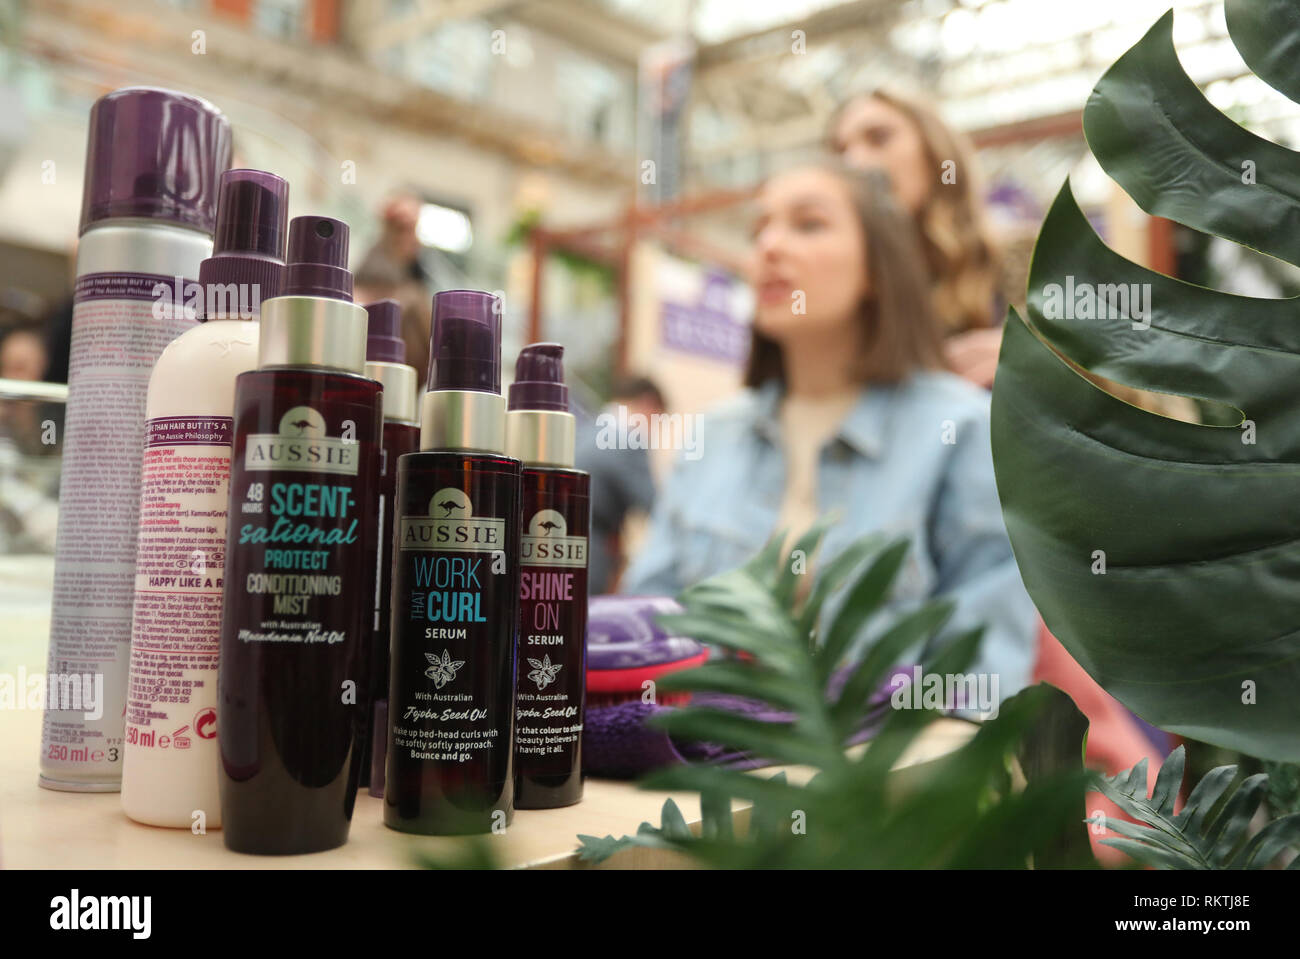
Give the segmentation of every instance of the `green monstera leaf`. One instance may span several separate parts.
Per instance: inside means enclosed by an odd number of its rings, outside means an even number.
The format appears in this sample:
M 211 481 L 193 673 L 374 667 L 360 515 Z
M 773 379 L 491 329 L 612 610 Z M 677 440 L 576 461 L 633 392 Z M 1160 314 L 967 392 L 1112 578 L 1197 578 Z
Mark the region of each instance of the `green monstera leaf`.
M 993 396 L 993 450 L 1004 517 L 1026 586 L 1052 632 L 1099 683 L 1145 720 L 1173 732 L 1270 759 L 1300 761 L 1300 405 L 1300 303 L 1235 296 L 1185 283 L 1137 266 L 1104 246 L 1065 186 L 1042 226 L 1030 273 L 1026 316 L 1008 319 Z M 1171 13 L 1163 19 L 1098 82 L 1084 114 L 1085 133 L 1101 165 L 1148 211 L 1300 264 L 1300 155 L 1248 133 L 1214 109 L 1183 71 L 1173 50 Z M 1292 52 L 1300 43 L 1300 22 L 1291 3 L 1228 0 L 1228 23 L 1243 56 L 1280 90 L 1300 96 Z M 1198 405 L 1200 425 L 1160 416 L 1110 395 L 1082 374 L 1084 370 L 1130 387 L 1188 397 Z

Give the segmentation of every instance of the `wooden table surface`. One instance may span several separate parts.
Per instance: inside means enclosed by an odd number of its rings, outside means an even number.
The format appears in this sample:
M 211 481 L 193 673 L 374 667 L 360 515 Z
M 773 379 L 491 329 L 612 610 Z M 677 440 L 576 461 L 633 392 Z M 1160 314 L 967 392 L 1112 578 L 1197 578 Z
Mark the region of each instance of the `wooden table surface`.
M 160 868 L 241 869 L 253 868 L 328 869 L 415 868 L 421 853 L 452 854 L 468 840 L 448 837 L 421 837 L 392 831 L 382 823 L 382 801 L 360 791 L 348 842 L 338 849 L 307 855 L 281 857 L 250 856 L 226 851 L 218 829 L 204 835 L 137 824 L 123 814 L 118 793 L 67 793 L 38 787 L 41 711 L 21 708 L 0 710 L 0 865 L 9 868 L 66 868 L 71 869 Z M 696 795 L 642 790 L 632 783 L 588 778 L 582 803 L 556 810 L 519 810 L 504 835 L 485 838 L 497 847 L 498 861 L 519 868 L 568 868 L 579 864 L 575 854 L 578 834 L 619 836 L 634 833 L 642 821 L 658 823 L 661 806 L 671 795 L 692 826 L 700 820 Z M 0 557 L 0 672 L 14 678 L 21 666 L 28 674 L 45 672 L 52 562 L 49 557 Z M 918 768 L 963 745 L 974 734 L 974 724 L 946 719 L 935 721 L 900 759 L 895 770 Z M 605 865 L 616 868 L 650 868 L 682 864 L 662 851 L 633 849 L 619 854 Z M 784 770 L 792 782 L 804 782 L 813 772 L 804 767 L 775 767 L 754 772 L 765 777 Z M 737 800 L 733 808 L 743 811 L 748 805 Z

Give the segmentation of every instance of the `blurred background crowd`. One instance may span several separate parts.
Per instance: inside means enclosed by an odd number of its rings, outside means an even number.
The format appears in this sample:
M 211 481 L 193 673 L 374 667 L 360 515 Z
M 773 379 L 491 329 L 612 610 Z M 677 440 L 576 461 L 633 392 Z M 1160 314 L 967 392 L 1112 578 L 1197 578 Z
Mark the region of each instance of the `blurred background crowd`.
M 236 131 L 236 165 L 273 170 L 292 182 L 292 214 L 321 211 L 349 221 L 359 300 L 391 295 L 402 302 L 409 362 L 425 368 L 431 292 L 461 286 L 504 292 L 508 358 L 523 343 L 545 338 L 564 342 L 579 413 L 592 418 L 611 400 L 682 413 L 702 412 L 742 387 L 756 302 L 752 272 L 756 193 L 772 175 L 839 153 L 850 167 L 882 169 L 917 230 L 948 367 L 977 384 L 990 384 L 1005 307 L 1020 303 L 1037 223 L 1066 176 L 1106 242 L 1131 259 L 1189 279 L 1259 296 L 1300 291 L 1286 267 L 1142 215 L 1092 161 L 1081 134 L 1080 109 L 1100 72 L 1168 6 L 1167 0 L 1099 0 L 1086 4 L 1017 0 L 482 0 L 0 0 L 0 380 L 65 382 L 76 237 L 89 106 L 104 91 L 130 84 L 167 86 L 208 97 L 230 117 Z M 39 427 L 60 415 L 44 396 L 20 400 L 10 386 L 0 436 L 0 549 L 49 550 L 54 532 L 35 504 L 56 492 L 58 446 Z M 1284 100 L 1247 72 L 1226 36 L 1221 2 L 1177 0 L 1176 39 L 1185 67 L 1216 105 L 1266 137 L 1290 143 L 1297 125 Z M 653 493 L 646 485 L 618 493 L 607 518 L 610 587 Z M 650 450 L 633 472 L 663 478 L 674 451 Z

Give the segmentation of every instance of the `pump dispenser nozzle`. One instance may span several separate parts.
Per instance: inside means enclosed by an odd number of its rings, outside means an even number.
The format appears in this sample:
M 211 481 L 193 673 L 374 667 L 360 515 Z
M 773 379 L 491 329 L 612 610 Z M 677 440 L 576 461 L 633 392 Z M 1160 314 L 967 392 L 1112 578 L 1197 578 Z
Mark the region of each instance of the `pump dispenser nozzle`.
M 327 216 L 299 216 L 290 221 L 287 264 L 282 296 L 315 296 L 352 301 L 353 278 L 347 267 L 349 239 L 349 231 L 347 223 Z
M 365 305 L 368 318 L 367 349 L 367 362 L 405 363 L 405 344 L 401 336 L 401 324 L 400 307 L 397 301 L 392 299 L 382 299 Z
M 346 269 L 349 231 L 346 223 L 330 217 L 314 215 L 295 217 L 289 224 L 287 265 L 280 295 L 263 303 L 261 334 L 259 338 L 259 366 L 317 367 L 364 374 L 367 348 L 367 312 L 352 301 L 352 274 Z
M 502 453 L 505 448 L 504 400 L 500 392 L 501 308 L 499 298 L 487 292 L 460 290 L 439 292 L 433 298 L 429 389 L 421 401 L 421 446 L 422 450 L 445 449 Z
M 472 391 L 500 393 L 501 312 L 499 299 L 490 293 L 478 291 L 456 290 L 436 293 L 433 299 L 433 316 L 430 350 L 430 389 L 438 391 Z
M 227 293 L 221 299 L 234 309 L 245 308 L 250 312 L 260 312 L 261 301 L 279 295 L 284 273 L 289 184 L 284 179 L 269 172 L 247 169 L 224 171 L 220 181 L 213 255 L 201 262 L 197 279 L 204 293 L 199 319 L 206 320 L 216 298 L 207 296 L 212 287 L 235 285 L 237 292 L 232 304 Z
M 418 384 L 416 370 L 405 362 L 406 345 L 401 336 L 401 315 L 398 301 L 391 299 L 384 299 L 364 305 L 368 320 L 366 366 L 366 375 L 383 385 L 383 409 L 385 421 L 418 426 L 417 397 Z
M 568 393 L 563 374 L 563 346 L 557 343 L 539 343 L 527 346 L 520 352 L 516 365 L 516 379 L 509 389 L 509 401 L 506 422 L 508 454 L 530 465 L 568 468 L 574 466 L 576 421 L 569 412 Z
M 564 382 L 563 365 L 563 345 L 556 343 L 540 343 L 526 346 L 517 357 L 515 382 L 509 387 L 508 410 L 550 410 L 568 413 L 569 409 L 567 387 Z

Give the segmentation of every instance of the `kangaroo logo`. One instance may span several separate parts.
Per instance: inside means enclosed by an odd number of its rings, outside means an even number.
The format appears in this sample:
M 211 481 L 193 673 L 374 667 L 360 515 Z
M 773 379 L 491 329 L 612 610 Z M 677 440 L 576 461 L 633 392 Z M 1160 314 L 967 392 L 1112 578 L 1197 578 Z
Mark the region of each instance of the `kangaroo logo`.
M 322 437 L 326 435 L 326 426 L 323 416 L 313 409 L 305 406 L 299 406 L 288 410 L 281 418 L 279 425 L 280 434 L 298 437 L 315 436 Z
M 444 649 L 440 658 L 437 654 L 428 653 L 424 654 L 430 665 L 424 672 L 424 676 L 434 681 L 435 688 L 440 689 L 455 678 L 457 672 L 466 662 L 452 660 L 448 650 Z
M 469 498 L 462 490 L 455 488 L 444 488 L 437 491 L 430 501 L 428 515 L 441 519 L 458 518 L 467 518 L 473 513 Z
M 555 510 L 545 509 L 535 513 L 529 524 L 528 534 L 534 536 L 542 536 L 561 537 L 567 534 L 567 524 L 562 514 Z

